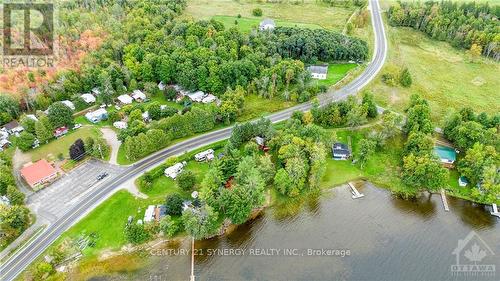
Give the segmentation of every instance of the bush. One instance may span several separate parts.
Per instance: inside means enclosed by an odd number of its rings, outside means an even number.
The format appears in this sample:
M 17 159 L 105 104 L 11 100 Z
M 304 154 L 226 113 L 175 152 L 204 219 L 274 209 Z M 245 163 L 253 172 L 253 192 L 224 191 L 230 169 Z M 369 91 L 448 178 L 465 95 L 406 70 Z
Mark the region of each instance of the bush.
M 178 185 L 181 189 L 186 191 L 192 189 L 195 184 L 196 180 L 195 176 L 192 171 L 183 171 L 177 178 L 177 183 Z
M 262 9 L 258 8 L 256 8 L 252 10 L 252 15 L 258 17 L 259 17 L 263 15 L 263 13 Z
M 400 76 L 399 81 L 402 86 L 408 88 L 406 87 L 410 87 L 412 83 L 412 80 L 411 75 L 408 69 L 409 68 L 404 68 L 401 73 Z
M 184 200 L 182 198 L 179 194 L 175 193 L 174 194 L 168 195 L 165 202 L 166 212 L 166 214 L 171 215 L 181 215 L 182 211 L 182 205 Z
M 134 224 L 127 225 L 125 228 L 125 236 L 127 240 L 131 243 L 135 244 L 139 244 L 145 242 L 148 238 L 149 240 L 149 233 L 145 230 L 144 225 L 138 224 L 132 223 Z

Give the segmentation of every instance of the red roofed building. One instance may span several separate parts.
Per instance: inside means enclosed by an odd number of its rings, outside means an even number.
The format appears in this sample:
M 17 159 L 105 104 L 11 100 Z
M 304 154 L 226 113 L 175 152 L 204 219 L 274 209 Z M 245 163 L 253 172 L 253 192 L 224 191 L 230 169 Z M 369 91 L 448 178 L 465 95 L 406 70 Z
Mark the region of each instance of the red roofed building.
M 56 178 L 57 178 L 57 172 L 54 167 L 45 160 L 46 159 L 42 159 L 37 162 L 27 166 L 23 167 L 20 171 L 21 175 L 32 188 L 39 187 L 44 184 L 50 182 Z
M 67 127 L 63 126 L 64 127 L 60 127 L 56 129 L 55 128 L 53 135 L 57 138 L 62 136 L 68 133 L 68 131 Z

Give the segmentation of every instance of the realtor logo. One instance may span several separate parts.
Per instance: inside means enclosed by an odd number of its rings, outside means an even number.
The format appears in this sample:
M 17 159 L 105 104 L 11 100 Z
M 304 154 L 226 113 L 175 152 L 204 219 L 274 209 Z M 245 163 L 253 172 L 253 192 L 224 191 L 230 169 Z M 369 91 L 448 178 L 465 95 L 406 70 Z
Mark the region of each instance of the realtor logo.
M 488 277 L 495 276 L 496 270 L 494 264 L 488 264 L 482 261 L 487 257 L 496 255 L 488 245 L 475 231 L 471 231 L 463 240 L 459 238 L 457 248 L 451 253 L 456 256 L 456 264 L 451 265 L 451 273 L 455 276 L 471 276 L 476 277 L 483 276 Z
M 5 3 L 3 6 L 3 56 L 31 56 L 29 55 L 40 56 L 53 55 L 54 51 L 54 23 L 53 19 L 54 7 L 52 3 Z

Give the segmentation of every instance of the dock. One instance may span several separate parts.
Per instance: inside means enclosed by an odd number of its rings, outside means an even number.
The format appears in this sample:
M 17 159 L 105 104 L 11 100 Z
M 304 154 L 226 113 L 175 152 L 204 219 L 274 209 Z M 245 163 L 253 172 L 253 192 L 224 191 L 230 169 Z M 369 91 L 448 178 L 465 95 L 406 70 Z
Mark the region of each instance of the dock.
M 490 211 L 491 215 L 495 216 L 500 217 L 500 212 L 498 210 L 497 204 L 493 203 L 492 205 L 492 209 L 491 213 Z
M 442 201 L 445 211 L 449 211 L 449 208 L 444 189 L 441 189 L 441 193 L 440 191 Z
M 348 185 L 350 187 L 352 195 L 352 199 L 356 199 L 364 197 L 364 194 L 360 193 L 355 187 L 352 183 L 349 182 Z

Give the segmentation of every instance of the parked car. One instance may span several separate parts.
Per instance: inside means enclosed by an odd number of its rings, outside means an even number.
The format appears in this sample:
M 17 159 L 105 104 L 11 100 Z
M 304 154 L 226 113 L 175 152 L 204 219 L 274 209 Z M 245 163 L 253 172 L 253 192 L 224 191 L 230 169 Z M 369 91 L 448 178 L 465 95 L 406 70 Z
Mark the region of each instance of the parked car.
M 78 129 L 82 127 L 82 124 L 78 123 L 76 123 L 73 128 L 74 129 Z
M 107 172 L 104 172 L 100 174 L 97 176 L 97 179 L 98 181 L 103 179 L 109 175 Z
M 101 106 L 100 104 L 100 108 L 105 108 L 106 106 L 106 104 L 102 104 Z

